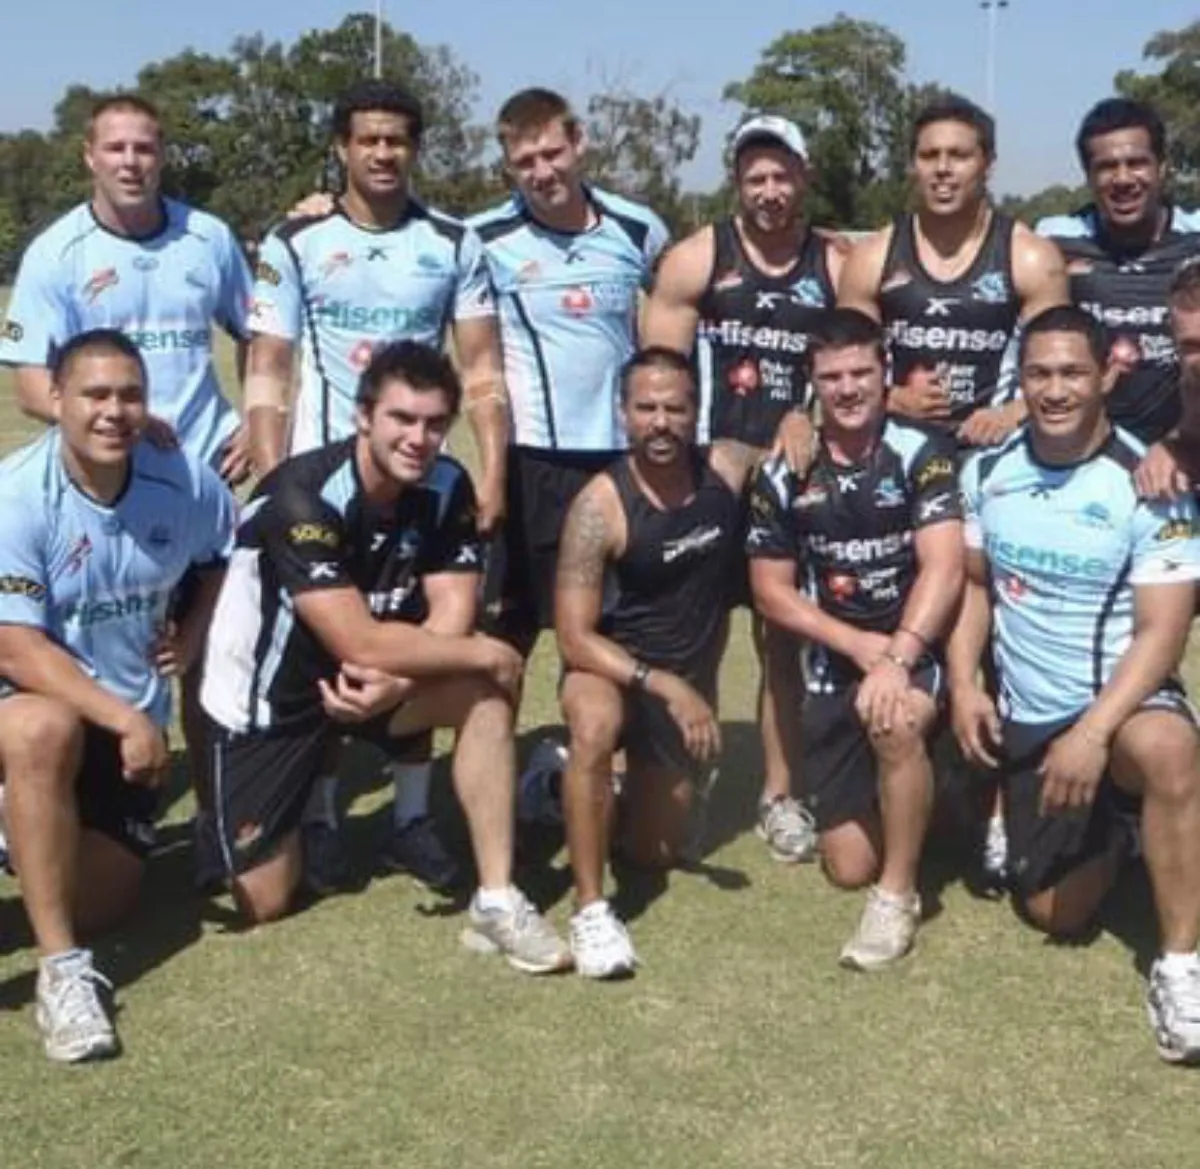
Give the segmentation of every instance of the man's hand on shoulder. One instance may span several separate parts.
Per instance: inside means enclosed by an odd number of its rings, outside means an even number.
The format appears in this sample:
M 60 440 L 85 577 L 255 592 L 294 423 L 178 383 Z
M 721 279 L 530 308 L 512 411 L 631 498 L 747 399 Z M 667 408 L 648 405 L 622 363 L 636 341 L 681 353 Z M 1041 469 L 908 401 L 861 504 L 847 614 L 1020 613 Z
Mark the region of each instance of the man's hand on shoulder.
M 887 404 L 889 412 L 918 421 L 944 421 L 950 418 L 950 398 L 944 379 L 934 370 L 922 366 L 914 369 L 906 382 L 893 385 L 888 393 Z
M 1173 443 L 1162 441 L 1151 446 L 1135 471 L 1134 480 L 1139 496 L 1145 499 L 1174 500 L 1192 491 L 1192 480 L 1182 465 Z

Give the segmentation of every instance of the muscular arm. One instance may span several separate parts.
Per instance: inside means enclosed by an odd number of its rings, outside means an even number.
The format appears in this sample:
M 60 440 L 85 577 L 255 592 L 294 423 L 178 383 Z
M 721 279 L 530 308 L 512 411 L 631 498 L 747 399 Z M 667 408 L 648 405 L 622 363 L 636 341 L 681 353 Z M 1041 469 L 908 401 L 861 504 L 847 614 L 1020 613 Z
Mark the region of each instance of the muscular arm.
M 56 421 L 51 398 L 51 374 L 46 366 L 22 365 L 17 367 L 15 372 L 18 402 L 21 410 L 28 417 L 52 424 Z
M 663 346 L 688 355 L 692 351 L 700 318 L 699 305 L 714 263 L 714 244 L 713 229 L 705 227 L 682 241 L 664 256 L 642 317 L 641 342 L 644 346 Z
M 992 618 L 986 563 L 983 552 L 977 549 L 967 549 L 965 559 L 965 585 L 960 606 L 947 643 L 947 670 L 951 693 L 978 688 L 978 673 L 989 638 Z
M 880 283 L 892 231 L 890 227 L 874 233 L 853 245 L 843 263 L 838 284 L 838 306 L 855 309 L 878 321 L 882 320 L 879 302 Z
M 267 334 L 255 334 L 249 344 L 246 362 L 244 411 L 249 433 L 251 459 L 260 478 L 267 474 L 283 460 L 286 444 L 288 415 L 293 372 L 294 343 L 290 340 Z
M 912 662 L 943 637 L 959 605 L 965 576 L 965 552 L 961 521 L 954 520 L 920 527 L 913 536 L 918 569 L 915 581 L 903 608 L 899 626 L 892 637 L 890 650 Z
M 762 459 L 762 452 L 756 447 L 733 439 L 723 439 L 715 442 L 710 448 L 709 463 L 712 469 L 736 495 L 741 496 L 746 486 Z
M 1021 302 L 1020 320 L 1027 321 L 1046 309 L 1070 303 L 1069 286 L 1064 257 L 1055 243 L 1037 235 L 1023 224 L 1017 224 L 1012 239 L 1012 268 L 1014 283 Z
M 479 452 L 481 469 L 478 492 L 480 528 L 481 534 L 491 534 L 502 520 L 505 493 L 506 453 L 509 436 L 508 404 L 504 386 L 499 338 L 495 316 L 480 316 L 457 321 L 453 329 L 456 354 L 464 389 L 464 409 L 469 419 Z
M 438 573 L 425 577 L 422 582 L 428 606 L 428 614 L 421 628 L 437 635 L 463 637 L 469 635 L 474 627 L 480 578 L 477 573 Z

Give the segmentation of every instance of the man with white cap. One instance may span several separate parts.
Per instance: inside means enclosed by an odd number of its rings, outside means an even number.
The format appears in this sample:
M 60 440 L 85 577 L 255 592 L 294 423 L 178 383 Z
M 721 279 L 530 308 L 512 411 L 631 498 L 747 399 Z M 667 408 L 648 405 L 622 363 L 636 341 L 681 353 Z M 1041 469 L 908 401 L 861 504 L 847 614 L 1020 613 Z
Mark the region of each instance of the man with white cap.
M 802 205 L 809 178 L 809 156 L 802 132 L 792 121 L 773 115 L 754 115 L 736 130 L 731 141 L 733 176 L 738 202 L 735 215 L 699 229 L 667 254 L 656 281 L 643 325 L 643 342 L 695 353 L 700 391 L 700 442 L 738 442 L 762 449 L 769 447 L 780 425 L 809 405 L 804 356 L 813 323 L 835 303 L 841 255 L 836 238 L 813 229 L 803 220 Z M 757 626 L 755 640 L 763 666 L 760 718 L 766 776 L 760 806 L 759 831 L 778 860 L 811 860 L 817 843 L 812 821 L 792 794 L 785 726 L 799 704 L 798 654 L 793 637 Z

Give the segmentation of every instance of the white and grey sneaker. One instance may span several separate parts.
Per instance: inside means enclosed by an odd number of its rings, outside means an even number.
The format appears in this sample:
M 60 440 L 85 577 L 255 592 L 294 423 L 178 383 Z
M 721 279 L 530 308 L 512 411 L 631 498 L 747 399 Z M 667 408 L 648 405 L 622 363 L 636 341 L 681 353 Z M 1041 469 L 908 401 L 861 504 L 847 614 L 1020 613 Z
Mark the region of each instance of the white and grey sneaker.
M 606 900 L 598 900 L 577 911 L 570 920 L 570 946 L 576 970 L 583 977 L 600 980 L 621 978 L 631 976 L 639 962 L 626 928 L 613 912 Z
M 569 969 L 573 963 L 570 950 L 522 892 L 514 887 L 510 891 L 509 903 L 499 908 L 481 908 L 478 891 L 473 898 L 468 910 L 468 926 L 462 931 L 462 943 L 476 953 L 502 953 L 513 967 L 523 972 L 533 974 L 553 973 Z
M 816 857 L 818 845 L 818 832 L 812 815 L 798 800 L 789 796 L 779 796 L 760 803 L 756 834 L 767 843 L 772 858 L 783 863 L 798 863 L 811 861 Z
M 866 905 L 855 933 L 842 949 L 839 960 L 842 966 L 862 971 L 874 971 L 890 965 L 905 956 L 912 947 L 921 915 L 921 902 L 916 892 L 902 898 L 885 892 L 874 886 L 868 892 Z
M 983 850 L 982 865 L 984 877 L 989 886 L 995 889 L 1002 889 L 1006 886 L 1008 877 L 1008 841 L 1003 818 L 999 816 L 992 816 L 988 821 Z
M 1161 958 L 1151 968 L 1147 991 L 1147 1009 L 1160 1056 L 1168 1062 L 1192 1064 L 1200 1063 L 1200 960 L 1192 964 L 1187 970 L 1173 975 L 1168 973 Z
M 36 989 L 36 1020 L 43 1037 L 46 1054 L 53 1061 L 71 1063 L 114 1056 L 119 1052 L 119 1040 L 98 993 L 100 986 L 111 992 L 112 984 L 93 968 L 91 950 L 77 949 L 40 962 Z

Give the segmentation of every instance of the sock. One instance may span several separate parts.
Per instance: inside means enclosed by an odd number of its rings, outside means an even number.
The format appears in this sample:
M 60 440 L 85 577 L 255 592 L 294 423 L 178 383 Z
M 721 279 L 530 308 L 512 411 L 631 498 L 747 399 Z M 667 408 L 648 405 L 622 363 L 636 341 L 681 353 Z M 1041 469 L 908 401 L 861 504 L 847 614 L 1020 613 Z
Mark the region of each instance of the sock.
M 418 762 L 390 763 L 386 769 L 394 783 L 393 823 L 397 830 L 429 815 L 429 793 L 433 766 L 431 761 L 425 760 Z
M 483 911 L 496 910 L 511 910 L 515 904 L 515 890 L 509 885 L 500 889 L 488 889 L 480 886 L 476 896 L 478 908 Z
M 88 951 L 77 947 L 66 950 L 43 958 L 42 963 L 57 969 L 77 963 L 80 959 L 90 956 Z
M 1187 952 L 1163 952 L 1158 963 L 1160 971 L 1168 977 L 1179 977 L 1189 974 L 1200 966 L 1200 956 L 1194 951 Z
M 338 781 L 336 776 L 324 776 L 316 780 L 305 807 L 302 818 L 303 825 L 322 824 L 332 829 L 338 829 L 338 819 L 336 801 Z

